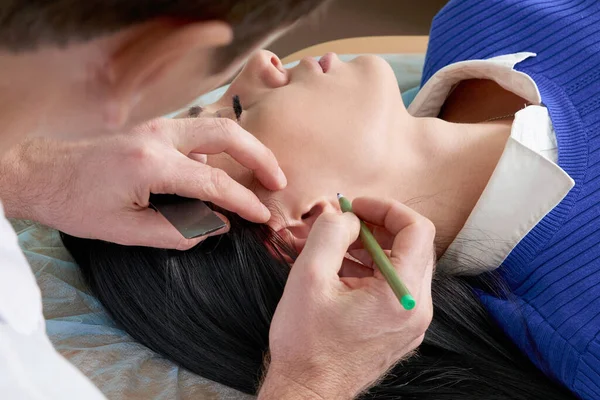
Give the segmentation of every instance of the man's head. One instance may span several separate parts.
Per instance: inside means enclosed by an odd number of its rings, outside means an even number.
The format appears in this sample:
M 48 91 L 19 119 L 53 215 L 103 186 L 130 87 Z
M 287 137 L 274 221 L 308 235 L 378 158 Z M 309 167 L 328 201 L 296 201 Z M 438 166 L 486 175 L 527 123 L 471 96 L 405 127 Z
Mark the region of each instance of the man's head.
M 133 0 L 115 1 L 99 0 L 85 1 L 57 0 L 50 2 L 39 0 L 16 0 L 0 5 L 0 62 L 2 66 L 0 108 L 0 115 L 17 121 L 29 114 L 29 123 L 15 128 L 23 133 L 44 134 L 51 132 L 78 133 L 117 130 L 127 125 L 154 117 L 184 105 L 200 94 L 220 84 L 234 72 L 251 52 L 277 35 L 327 0 Z

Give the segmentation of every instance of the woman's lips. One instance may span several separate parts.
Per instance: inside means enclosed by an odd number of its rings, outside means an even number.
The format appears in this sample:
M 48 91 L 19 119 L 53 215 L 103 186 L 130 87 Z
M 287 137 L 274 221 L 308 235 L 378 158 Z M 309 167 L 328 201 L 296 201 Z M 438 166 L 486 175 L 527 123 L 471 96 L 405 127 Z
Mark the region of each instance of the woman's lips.
M 303 58 L 300 63 L 309 68 L 314 70 L 316 72 L 327 73 L 331 69 L 334 59 L 338 56 L 334 53 L 328 53 L 323 56 L 317 61 L 316 58 L 309 56 Z
M 304 66 L 314 70 L 316 72 L 322 72 L 322 68 L 318 61 L 313 57 L 310 56 L 306 56 L 308 57 L 304 57 L 301 61 L 300 64 L 304 64 Z
M 324 73 L 327 73 L 331 67 L 333 58 L 335 57 L 335 53 L 326 53 L 325 55 L 320 58 L 319 63 Z

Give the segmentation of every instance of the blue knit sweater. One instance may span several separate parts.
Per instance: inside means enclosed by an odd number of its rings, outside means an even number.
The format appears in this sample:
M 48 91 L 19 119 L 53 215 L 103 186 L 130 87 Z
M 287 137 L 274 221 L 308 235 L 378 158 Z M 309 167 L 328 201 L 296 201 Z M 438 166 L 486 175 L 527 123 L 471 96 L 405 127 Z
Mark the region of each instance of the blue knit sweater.
M 521 52 L 535 52 L 538 56 L 517 64 L 516 69 L 529 75 L 537 83 L 544 103 L 548 108 L 556 132 L 559 152 L 558 164 L 576 181 L 575 186 L 562 202 L 541 221 L 513 250 L 500 269 L 517 299 L 505 300 L 480 292 L 481 301 L 506 332 L 539 368 L 560 381 L 583 399 L 600 399 L 600 0 L 453 0 L 434 18 L 424 71 L 423 84 L 441 67 L 455 62 Z

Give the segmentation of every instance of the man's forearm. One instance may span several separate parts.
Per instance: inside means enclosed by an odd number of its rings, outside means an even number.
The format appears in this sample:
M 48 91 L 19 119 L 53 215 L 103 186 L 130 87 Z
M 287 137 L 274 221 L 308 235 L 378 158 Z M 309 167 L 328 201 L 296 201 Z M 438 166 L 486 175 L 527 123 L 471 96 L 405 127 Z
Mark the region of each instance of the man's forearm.
M 18 145 L 14 146 L 8 151 L 3 153 L 0 159 L 0 198 L 3 204 L 4 211 L 7 217 L 30 219 L 31 211 L 29 208 L 28 202 L 24 200 L 26 193 L 29 189 L 27 188 L 29 180 L 27 171 L 28 169 L 22 155 L 27 153 L 27 148 L 31 145 L 29 140 Z
M 69 170 L 67 162 L 69 152 L 65 150 L 72 144 L 38 138 L 25 140 L 0 156 L 0 197 L 7 217 L 35 220 L 47 224 L 46 218 L 51 211 L 44 212 L 45 205 L 53 201 L 59 203 L 66 193 L 56 195 L 58 191 L 66 189 L 64 183 L 70 180 L 68 176 L 73 172 Z

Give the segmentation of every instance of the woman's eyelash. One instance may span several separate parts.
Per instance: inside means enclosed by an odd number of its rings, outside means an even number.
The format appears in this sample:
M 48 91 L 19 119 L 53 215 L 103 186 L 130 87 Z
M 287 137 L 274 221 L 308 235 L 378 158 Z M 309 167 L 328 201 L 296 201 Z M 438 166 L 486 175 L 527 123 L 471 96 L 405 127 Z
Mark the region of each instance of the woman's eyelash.
M 241 104 L 240 99 L 238 95 L 234 95 L 232 100 L 233 102 L 233 108 L 237 121 L 239 122 L 243 109 Z

